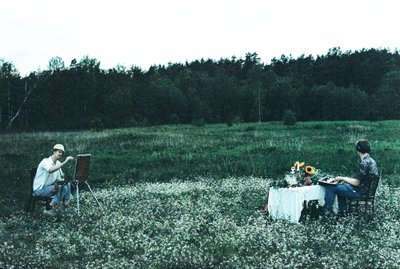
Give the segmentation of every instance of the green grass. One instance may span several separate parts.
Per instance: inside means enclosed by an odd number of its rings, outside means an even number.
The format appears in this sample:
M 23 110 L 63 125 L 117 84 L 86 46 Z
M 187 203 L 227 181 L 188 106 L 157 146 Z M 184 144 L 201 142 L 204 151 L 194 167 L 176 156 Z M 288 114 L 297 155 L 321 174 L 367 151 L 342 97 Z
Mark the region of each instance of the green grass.
M 240 124 L 229 127 L 225 125 L 208 125 L 201 127 L 186 125 L 76 132 L 55 132 L 0 134 L 0 181 L 2 186 L 0 200 L 0 268 L 54 268 L 56 263 L 58 268 L 343 268 L 396 268 L 400 255 L 400 246 L 396 237 L 400 232 L 397 223 L 399 219 L 400 121 L 360 122 L 306 122 L 287 127 L 278 122 L 257 124 Z M 372 144 L 372 156 L 377 162 L 382 175 L 381 185 L 378 191 L 377 217 L 367 225 L 359 218 L 351 217 L 330 225 L 309 219 L 302 226 L 268 219 L 258 209 L 265 200 L 270 185 L 285 174 L 295 161 L 304 161 L 326 173 L 351 176 L 356 171 L 359 161 L 354 149 L 354 142 L 361 138 L 367 138 Z M 30 188 L 29 170 L 50 154 L 51 147 L 57 143 L 64 143 L 68 154 L 92 153 L 90 182 L 101 202 L 105 205 L 107 214 L 102 216 L 88 191 L 82 192 L 82 215 L 77 217 L 75 205 L 59 213 L 55 219 L 45 217 L 38 211 L 35 217 L 26 216 L 23 212 Z M 74 165 L 68 164 L 63 170 L 71 177 Z
M 360 138 L 367 138 L 372 142 L 373 154 L 386 178 L 395 183 L 400 166 L 398 153 L 400 149 L 399 133 L 400 125 L 398 121 L 386 121 L 384 122 L 313 122 L 299 123 L 294 126 L 285 126 L 280 123 L 241 124 L 230 127 L 223 125 L 208 125 L 204 127 L 197 127 L 186 125 L 108 130 L 97 132 L 38 133 L 6 134 L 1 135 L 0 148 L 0 161 L 1 175 L 4 180 L 25 180 L 26 170 L 21 167 L 35 167 L 41 159 L 48 156 L 51 146 L 56 143 L 64 143 L 67 149 L 67 154 L 92 153 L 91 181 L 100 184 L 118 184 L 142 182 L 168 182 L 171 178 L 190 179 L 198 175 L 210 175 L 218 177 L 254 175 L 264 177 L 277 177 L 296 160 L 303 160 L 327 172 L 353 174 L 358 162 L 354 149 L 354 142 Z M 73 171 L 72 164 L 63 169 L 71 175 Z

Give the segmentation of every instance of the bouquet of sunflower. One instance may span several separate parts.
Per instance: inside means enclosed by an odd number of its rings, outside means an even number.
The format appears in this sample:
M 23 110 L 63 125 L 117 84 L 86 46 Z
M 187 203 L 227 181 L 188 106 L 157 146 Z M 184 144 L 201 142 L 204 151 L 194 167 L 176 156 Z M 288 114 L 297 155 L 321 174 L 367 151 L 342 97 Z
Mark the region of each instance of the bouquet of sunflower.
M 297 186 L 307 185 L 311 185 L 313 184 L 315 180 L 313 180 L 314 177 L 317 173 L 317 169 L 314 167 L 310 165 L 305 165 L 305 162 L 302 162 L 296 161 L 293 165 L 291 169 L 291 173 L 294 174 L 297 182 Z
M 291 168 L 290 172 L 285 174 L 284 178 L 273 182 L 272 187 L 283 188 L 290 187 L 294 187 L 307 185 L 311 185 L 317 183 L 317 179 L 316 177 L 318 170 L 314 167 L 310 165 L 305 165 L 305 162 L 296 161 Z

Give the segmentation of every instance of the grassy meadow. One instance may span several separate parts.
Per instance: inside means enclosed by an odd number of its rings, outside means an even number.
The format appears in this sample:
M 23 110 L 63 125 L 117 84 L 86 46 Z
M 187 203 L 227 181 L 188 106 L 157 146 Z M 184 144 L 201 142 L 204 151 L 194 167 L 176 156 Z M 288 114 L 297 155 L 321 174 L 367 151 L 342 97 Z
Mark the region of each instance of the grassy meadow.
M 78 132 L 53 132 L 0 134 L 0 181 L 2 185 L 0 199 L 0 268 L 398 268 L 400 257 L 399 229 L 400 175 L 400 121 L 359 122 L 306 122 L 286 127 L 281 122 L 228 125 L 207 125 L 203 127 L 179 125 Z M 328 174 L 353 176 L 358 166 L 359 160 L 354 149 L 354 142 L 362 137 L 368 139 L 372 146 L 372 157 L 377 161 L 382 177 L 378 193 L 375 219 L 366 224 L 359 216 L 351 216 L 330 224 L 306 218 L 301 225 L 271 220 L 260 209 L 274 180 L 281 179 L 295 161 L 303 161 Z M 90 193 L 83 188 L 81 200 L 81 215 L 77 215 L 75 203 L 65 209 L 56 209 L 56 217 L 45 216 L 39 206 L 32 217 L 24 212 L 30 189 L 29 170 L 50 154 L 50 149 L 56 143 L 64 143 L 68 155 L 87 153 L 93 154 L 89 182 L 106 211 L 102 214 Z M 63 170 L 72 177 L 73 166 L 71 162 Z

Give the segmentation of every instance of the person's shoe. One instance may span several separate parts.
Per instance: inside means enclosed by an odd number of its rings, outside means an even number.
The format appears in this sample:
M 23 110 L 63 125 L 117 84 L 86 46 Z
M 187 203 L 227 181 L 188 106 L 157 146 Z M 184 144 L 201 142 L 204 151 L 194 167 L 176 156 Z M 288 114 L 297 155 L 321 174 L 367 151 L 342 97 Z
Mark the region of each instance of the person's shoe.
M 46 215 L 50 216 L 54 216 L 54 210 L 50 209 L 45 209 L 43 213 Z
M 64 200 L 62 201 L 62 205 L 64 205 L 64 207 L 68 207 L 71 201 L 71 199 L 67 199 L 69 200 Z

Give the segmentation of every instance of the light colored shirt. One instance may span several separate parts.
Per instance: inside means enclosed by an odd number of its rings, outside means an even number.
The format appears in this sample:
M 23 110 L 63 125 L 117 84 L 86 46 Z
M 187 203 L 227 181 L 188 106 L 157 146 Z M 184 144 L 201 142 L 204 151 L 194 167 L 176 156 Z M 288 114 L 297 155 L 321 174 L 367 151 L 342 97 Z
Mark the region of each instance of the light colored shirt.
M 61 168 L 51 173 L 49 172 L 50 168 L 61 163 L 57 160 L 55 164 L 50 156 L 49 158 L 44 158 L 40 163 L 37 169 L 35 177 L 33 183 L 33 191 L 34 191 L 40 188 L 40 189 L 47 185 L 51 185 L 58 179 L 64 178 L 63 177 L 63 173 L 61 169 Z

